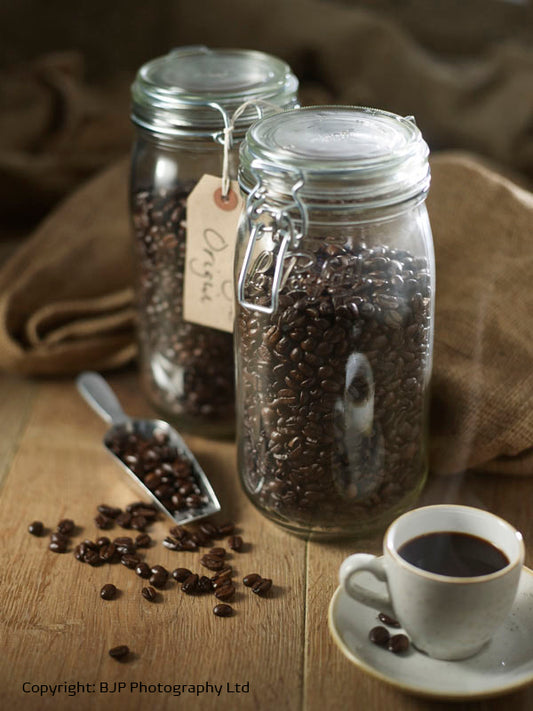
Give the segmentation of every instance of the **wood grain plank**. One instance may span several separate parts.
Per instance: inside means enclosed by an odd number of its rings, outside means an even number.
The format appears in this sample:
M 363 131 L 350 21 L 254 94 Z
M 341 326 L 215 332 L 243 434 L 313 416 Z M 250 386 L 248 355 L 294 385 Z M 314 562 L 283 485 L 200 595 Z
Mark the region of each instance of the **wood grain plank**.
M 13 458 L 27 422 L 31 408 L 38 386 L 36 382 L 0 373 L 0 431 L 2 435 L 0 439 L 0 491 L 4 477 L 9 471 Z
M 336 647 L 329 633 L 327 622 L 327 611 L 330 600 L 337 586 L 338 568 L 345 557 L 356 552 L 380 553 L 382 536 L 378 535 L 365 540 L 330 544 L 310 543 L 307 562 L 308 580 L 304 690 L 304 711 L 340 711 L 348 708 L 377 711 L 393 709 L 404 711 L 422 711 L 428 709 L 447 709 L 477 711 L 498 711 L 511 708 L 515 711 L 529 711 L 533 706 L 533 686 L 502 697 L 475 702 L 445 702 L 424 699 L 406 694 L 374 679 L 350 663 Z M 532 479 L 478 475 L 460 477 L 431 479 L 418 505 L 441 503 L 461 503 L 488 509 L 512 522 L 523 534 L 527 550 L 526 564 L 531 566 L 533 562 L 533 521 L 530 503 L 533 499 L 533 483 Z
M 184 694 L 178 700 L 200 709 L 272 709 L 294 711 L 301 708 L 302 674 L 305 544 L 268 523 L 246 500 L 237 482 L 234 443 L 188 438 L 189 443 L 208 472 L 224 504 L 224 518 L 237 520 L 249 550 L 232 556 L 238 577 L 256 571 L 275 580 L 271 599 L 260 599 L 240 584 L 234 603 L 235 617 L 223 620 L 212 615 L 213 596 L 194 598 L 182 594 L 172 582 L 162 593 L 160 604 L 150 604 L 140 596 L 142 580 L 121 565 L 91 568 L 76 561 L 72 554 L 57 555 L 47 550 L 47 538 L 36 539 L 26 532 L 28 522 L 38 518 L 53 528 L 61 517 L 69 516 L 84 528 L 75 538 L 96 537 L 97 530 L 92 521 L 96 505 L 103 502 L 122 506 L 135 499 L 125 477 L 100 444 L 106 427 L 78 396 L 72 382 L 48 382 L 41 385 L 30 418 L 6 481 L 0 506 L 3 604 L 0 613 L 0 695 L 2 708 L 45 709 L 107 709 L 176 708 L 177 697 L 167 693 L 81 694 L 74 699 L 64 694 L 40 697 L 22 693 L 22 682 L 55 684 L 63 682 L 142 682 L 146 684 L 220 684 L 249 683 L 249 693 L 204 694 L 196 699 Z M 161 522 L 151 532 L 159 544 L 146 554 L 147 561 L 170 567 L 185 566 L 199 571 L 199 553 L 173 553 L 159 545 L 169 526 Z M 131 374 L 111 378 L 126 407 L 135 415 L 147 411 Z M 135 652 L 132 661 L 122 664 L 109 658 L 108 648 L 125 643 Z M 112 581 L 121 591 L 118 599 L 104 603 L 98 596 L 101 585 Z M 122 529 L 114 529 L 112 535 L 123 535 Z

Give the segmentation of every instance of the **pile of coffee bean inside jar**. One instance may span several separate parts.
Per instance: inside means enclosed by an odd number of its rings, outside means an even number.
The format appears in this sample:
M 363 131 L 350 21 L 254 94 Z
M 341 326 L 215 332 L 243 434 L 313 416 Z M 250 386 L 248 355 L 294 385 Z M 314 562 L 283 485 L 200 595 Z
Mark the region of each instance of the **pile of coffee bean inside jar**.
M 233 343 L 231 334 L 188 322 L 183 319 L 183 289 L 186 243 L 186 201 L 195 183 L 184 183 L 159 189 L 150 186 L 137 190 L 132 197 L 132 217 L 137 258 L 137 284 L 138 334 L 143 384 L 154 405 L 167 414 L 201 419 L 207 422 L 234 419 Z
M 354 243 L 326 236 L 314 245 L 307 243 L 305 257 L 295 257 L 285 270 L 277 309 L 272 316 L 240 307 L 239 318 L 241 380 L 245 389 L 240 458 L 241 479 L 253 501 L 277 520 L 290 527 L 292 522 L 327 531 L 333 520 L 337 526 L 379 521 L 418 489 L 425 457 L 420 445 L 424 423 L 424 398 L 428 382 L 428 344 L 430 340 L 430 281 L 427 260 L 400 249 Z M 274 266 L 265 271 L 251 271 L 246 290 L 255 303 L 266 305 L 271 297 Z M 262 394 L 260 401 L 252 394 L 259 389 Z

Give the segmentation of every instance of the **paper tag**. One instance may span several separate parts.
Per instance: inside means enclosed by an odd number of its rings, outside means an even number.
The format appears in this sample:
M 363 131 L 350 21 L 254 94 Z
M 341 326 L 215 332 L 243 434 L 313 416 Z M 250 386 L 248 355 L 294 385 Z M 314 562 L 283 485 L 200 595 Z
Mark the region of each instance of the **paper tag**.
M 200 180 L 190 194 L 187 202 L 187 228 L 184 285 L 184 303 L 183 312 L 184 320 L 228 332 L 233 332 L 234 306 L 234 256 L 237 234 L 237 227 L 243 204 L 237 181 L 231 181 L 229 193 L 226 199 L 222 199 L 221 178 L 206 174 Z

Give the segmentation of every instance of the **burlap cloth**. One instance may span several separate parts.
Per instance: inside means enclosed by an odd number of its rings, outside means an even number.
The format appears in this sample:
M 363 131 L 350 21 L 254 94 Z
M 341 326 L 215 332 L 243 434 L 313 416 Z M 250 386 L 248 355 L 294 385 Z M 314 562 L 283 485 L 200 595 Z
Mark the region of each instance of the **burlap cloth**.
M 531 282 L 533 271 L 533 195 L 465 155 L 443 154 L 432 159 L 432 185 L 428 202 L 435 243 L 437 272 L 436 320 L 431 433 L 431 465 L 433 472 L 452 473 L 475 467 L 510 473 L 533 473 L 533 411 L 530 404 L 533 381 L 533 310 Z M 126 201 L 128 162 L 120 161 L 67 199 L 41 226 L 0 272 L 0 368 L 24 374 L 74 373 L 82 368 L 109 369 L 126 363 L 134 357 L 129 224 Z
M 372 105 L 415 116 L 432 150 L 450 148 L 474 151 L 484 156 L 483 163 L 463 155 L 438 155 L 432 160 L 433 182 L 428 203 L 434 232 L 437 262 L 437 299 L 431 435 L 431 468 L 436 473 L 453 473 L 469 468 L 533 475 L 533 417 L 530 405 L 533 367 L 531 276 L 533 272 L 532 232 L 533 204 L 531 194 L 484 166 L 488 158 L 525 183 L 533 177 L 533 50 L 524 33 L 493 44 L 484 43 L 478 31 L 474 49 L 468 53 L 463 24 L 443 42 L 440 57 L 434 42 L 445 25 L 439 23 L 439 3 L 429 0 L 417 3 L 418 42 L 388 16 L 365 11 L 349 0 L 330 2 L 315 0 L 249 0 L 203 0 L 194 4 L 156 2 L 162 31 L 173 28 L 157 54 L 179 44 L 204 43 L 211 46 L 252 46 L 286 58 L 301 79 L 301 103 L 344 103 Z M 126 199 L 128 167 L 125 158 L 69 196 L 0 269 L 0 369 L 27 375 L 73 374 L 82 368 L 109 369 L 129 362 L 134 356 L 130 250 Z M 125 153 L 132 140 L 126 103 L 132 70 L 155 53 L 140 58 L 138 46 L 120 32 L 120 57 L 126 76 L 111 72 L 106 52 L 98 60 L 106 69 L 106 83 L 89 87 L 84 78 L 84 57 L 78 52 L 56 53 L 1 72 L 0 79 L 0 236 L 23 232 L 78 184 Z M 39 37 L 56 29 L 53 12 L 35 3 Z M 71 22 L 81 46 L 90 46 L 93 29 L 81 39 L 76 7 Z M 146 18 L 131 5 L 131 26 L 144 30 Z M 495 4 L 506 15 L 519 9 Z M 480 13 L 473 13 L 471 29 L 477 27 Z M 492 37 L 506 36 L 498 25 Z M 93 41 L 93 50 L 106 49 Z M 18 13 L 16 2 L 8 12 Z

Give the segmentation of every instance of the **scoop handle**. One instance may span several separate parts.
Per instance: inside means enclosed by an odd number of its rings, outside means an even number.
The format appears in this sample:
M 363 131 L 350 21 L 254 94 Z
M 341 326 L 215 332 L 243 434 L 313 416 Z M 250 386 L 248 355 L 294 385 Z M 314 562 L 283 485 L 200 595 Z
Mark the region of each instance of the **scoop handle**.
M 113 425 L 122 424 L 131 420 L 124 412 L 115 394 L 106 381 L 99 373 L 92 371 L 84 371 L 77 377 L 76 382 L 78 391 L 95 412 L 101 416 L 105 421 Z

